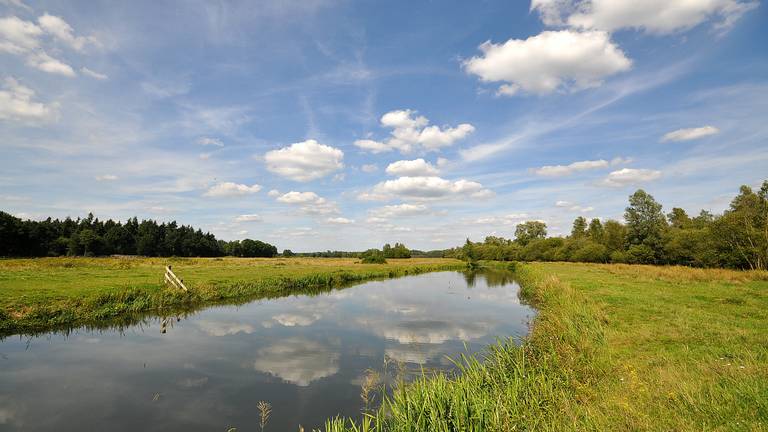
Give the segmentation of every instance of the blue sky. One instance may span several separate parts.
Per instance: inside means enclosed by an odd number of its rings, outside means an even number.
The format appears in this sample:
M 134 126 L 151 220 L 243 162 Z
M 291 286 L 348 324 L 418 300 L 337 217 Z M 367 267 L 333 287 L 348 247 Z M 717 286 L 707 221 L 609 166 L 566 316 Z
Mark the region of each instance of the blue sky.
M 358 250 L 398 241 L 419 249 L 445 248 L 493 234 L 512 238 L 515 225 L 525 220 L 544 220 L 553 234 L 566 234 L 574 217 L 621 218 L 629 193 L 643 187 L 669 208 L 722 212 L 741 184 L 757 185 L 768 176 L 768 14 L 763 3 L 744 0 L 630 0 L 436 1 L 387 2 L 339 0 L 208 2 L 124 2 L 0 0 L 0 209 L 25 218 L 85 216 L 90 210 L 100 218 L 148 218 L 194 225 L 225 239 L 258 238 L 295 251 L 334 249 Z

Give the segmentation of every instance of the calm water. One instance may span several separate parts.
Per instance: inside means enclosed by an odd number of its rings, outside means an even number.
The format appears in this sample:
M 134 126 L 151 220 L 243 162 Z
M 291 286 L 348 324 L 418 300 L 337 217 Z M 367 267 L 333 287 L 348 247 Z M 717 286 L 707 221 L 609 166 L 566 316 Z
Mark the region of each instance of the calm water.
M 68 335 L 50 334 L 33 338 L 10 337 L 0 343 L 0 430 L 69 431 L 107 430 L 122 431 L 224 431 L 229 427 L 258 431 L 257 401 L 266 400 L 274 406 L 267 430 L 296 431 L 300 423 L 308 430 L 319 425 L 328 417 L 337 414 L 358 416 L 361 408 L 360 382 L 367 368 L 382 369 L 385 356 L 408 364 L 411 368 L 450 369 L 446 356 L 465 352 L 465 342 L 470 351 L 480 350 L 498 337 L 523 336 L 534 311 L 518 300 L 518 287 L 506 273 L 465 274 L 457 272 L 441 272 L 364 284 L 318 296 L 300 296 L 254 302 L 246 305 L 209 308 L 175 322 L 162 334 L 161 319 L 121 330 L 76 330 Z

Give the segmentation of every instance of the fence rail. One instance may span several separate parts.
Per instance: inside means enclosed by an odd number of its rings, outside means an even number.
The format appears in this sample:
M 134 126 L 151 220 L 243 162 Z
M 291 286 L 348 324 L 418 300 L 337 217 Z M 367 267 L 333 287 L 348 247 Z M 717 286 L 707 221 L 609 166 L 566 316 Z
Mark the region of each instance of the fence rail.
M 182 289 L 186 292 L 188 291 L 187 287 L 183 284 L 183 279 L 178 278 L 172 270 L 171 265 L 166 266 L 166 271 L 164 277 L 166 283 L 177 288 Z

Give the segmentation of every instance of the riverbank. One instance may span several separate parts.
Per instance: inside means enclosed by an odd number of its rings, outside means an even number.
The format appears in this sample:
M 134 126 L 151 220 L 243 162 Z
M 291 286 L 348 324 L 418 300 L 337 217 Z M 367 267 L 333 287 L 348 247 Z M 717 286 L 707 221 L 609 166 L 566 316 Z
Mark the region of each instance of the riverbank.
M 463 359 L 461 373 L 454 377 L 428 376 L 411 383 L 396 385 L 382 408 L 364 419 L 369 430 L 375 431 L 648 430 L 747 430 L 768 430 L 768 295 L 767 273 L 664 267 L 559 263 L 537 263 L 516 266 L 523 294 L 539 311 L 529 336 L 520 348 L 509 342 L 490 347 L 483 360 Z M 330 420 L 325 432 L 353 431 L 348 420 Z
M 217 302 L 252 300 L 258 298 L 325 291 L 359 281 L 402 276 L 442 270 L 456 270 L 466 268 L 466 263 L 449 259 L 413 259 L 391 260 L 386 264 L 359 264 L 357 259 L 315 258 L 93 258 L 0 259 L 0 336 L 21 333 L 32 333 L 70 326 L 86 325 L 137 313 L 179 310 Z M 170 264 L 190 289 L 189 293 L 163 285 L 164 267 Z

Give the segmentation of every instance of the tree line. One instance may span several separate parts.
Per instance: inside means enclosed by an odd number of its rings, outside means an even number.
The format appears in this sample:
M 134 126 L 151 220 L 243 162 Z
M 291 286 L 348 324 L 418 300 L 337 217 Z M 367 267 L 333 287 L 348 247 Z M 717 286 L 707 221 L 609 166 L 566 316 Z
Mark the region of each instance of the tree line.
M 689 216 L 684 209 L 675 207 L 665 215 L 661 204 L 641 188 L 632 194 L 624 213 L 624 221 L 593 219 L 589 221 L 579 216 L 574 220 L 570 235 L 563 237 L 547 237 L 547 225 L 540 221 L 530 221 L 517 225 L 514 240 L 489 235 L 483 242 L 467 241 L 464 246 L 447 250 L 443 256 L 471 260 L 601 262 L 681 265 L 700 267 L 718 267 L 768 270 L 768 179 L 757 192 L 747 185 L 741 187 L 739 193 L 731 202 L 729 208 L 720 215 L 714 215 L 704 209 L 696 216 Z
M 0 210 L 0 256 L 36 257 L 51 256 L 88 256 L 121 255 L 200 257 L 234 256 L 245 257 L 272 257 L 277 255 L 277 248 L 270 244 L 257 240 L 246 239 L 241 241 L 231 241 L 217 240 L 213 234 L 189 226 L 179 225 L 174 221 L 160 224 L 153 220 L 143 220 L 139 222 L 136 217 L 129 219 L 124 223 L 111 220 L 102 221 L 90 214 L 85 218 L 48 219 L 41 221 L 23 220 Z

